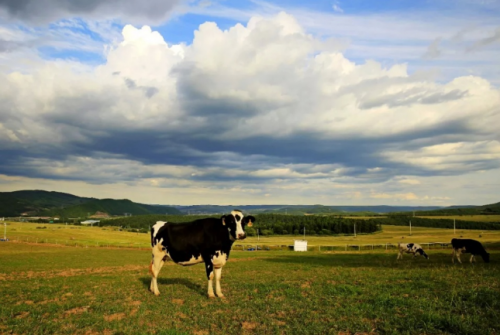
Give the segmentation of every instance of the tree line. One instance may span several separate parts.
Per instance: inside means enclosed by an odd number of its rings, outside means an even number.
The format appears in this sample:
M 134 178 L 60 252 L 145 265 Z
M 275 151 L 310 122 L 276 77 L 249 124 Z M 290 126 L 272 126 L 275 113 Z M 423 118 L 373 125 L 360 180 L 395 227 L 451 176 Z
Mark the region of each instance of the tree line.
M 375 222 L 385 225 L 409 226 L 410 220 L 413 227 L 443 228 L 454 229 L 454 219 L 435 219 L 414 217 L 406 215 L 392 215 L 384 218 L 371 219 L 367 220 Z M 479 230 L 500 230 L 500 222 L 483 222 L 459 220 L 455 220 L 455 228 L 464 230 L 468 229 Z
M 356 233 L 372 233 L 380 230 L 380 226 L 378 222 L 358 219 L 346 219 L 341 217 L 327 216 L 281 215 L 283 214 L 260 214 L 254 215 L 256 222 L 250 227 L 246 227 L 245 230 L 248 236 L 267 235 L 298 235 L 303 234 L 305 229 L 306 235 L 323 235 L 354 234 L 354 226 L 356 226 Z M 143 215 L 106 220 L 101 220 L 100 226 L 119 226 L 125 229 L 134 229 L 144 232 L 148 232 L 150 228 L 157 221 L 164 221 L 180 223 L 192 221 L 201 218 L 200 216 L 186 215 Z M 219 217 L 221 215 L 208 215 L 202 217 Z

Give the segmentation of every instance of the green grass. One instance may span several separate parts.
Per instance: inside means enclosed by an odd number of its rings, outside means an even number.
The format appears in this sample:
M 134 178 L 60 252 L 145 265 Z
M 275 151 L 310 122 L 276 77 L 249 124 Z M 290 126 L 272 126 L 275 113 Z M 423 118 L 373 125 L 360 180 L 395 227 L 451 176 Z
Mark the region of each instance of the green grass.
M 2 243 L 0 247 L 0 333 L 35 334 L 148 334 L 337 334 L 341 332 L 393 334 L 494 334 L 500 332 L 500 253 L 493 253 L 491 263 L 485 264 L 479 259 L 477 264 L 451 264 L 450 251 L 431 250 L 429 260 L 407 256 L 398 262 L 394 252 L 330 253 L 258 252 L 234 251 L 223 271 L 222 288 L 227 299 L 207 299 L 204 266 L 183 267 L 168 263 L 162 270 L 159 281 L 160 296 L 156 297 L 148 291 L 150 279 L 146 269 L 151 257 L 149 251 L 63 247 L 17 243 Z
M 150 243 L 149 234 L 118 231 L 116 227 L 99 227 L 69 226 L 54 224 L 42 224 L 10 222 L 7 229 L 8 237 L 12 240 L 18 240 L 31 242 L 73 245 L 94 247 L 99 246 L 112 246 L 149 248 Z M 427 243 L 432 242 L 449 242 L 455 237 L 471 238 L 486 242 L 500 242 L 500 231 L 462 230 L 457 229 L 455 236 L 452 229 L 412 227 L 412 236 L 409 235 L 409 227 L 384 225 L 381 232 L 360 235 L 318 236 L 305 235 L 310 246 L 335 246 L 375 244 L 382 245 L 388 243 L 394 244 L 401 242 Z M 277 236 L 249 237 L 243 241 L 236 243 L 240 245 L 293 245 L 295 239 L 303 239 L 303 235 L 275 235 Z M 37 229 L 45 226 L 47 229 Z

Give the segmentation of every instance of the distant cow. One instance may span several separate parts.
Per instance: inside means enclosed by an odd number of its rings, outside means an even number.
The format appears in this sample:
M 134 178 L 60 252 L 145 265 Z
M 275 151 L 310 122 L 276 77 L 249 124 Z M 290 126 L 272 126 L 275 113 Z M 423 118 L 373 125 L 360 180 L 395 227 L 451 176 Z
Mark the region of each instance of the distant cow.
M 475 261 L 475 255 L 479 255 L 483 258 L 484 262 L 488 263 L 490 259 L 490 254 L 486 252 L 482 244 L 478 241 L 471 239 L 457 239 L 455 238 L 451 240 L 453 251 L 452 256 L 452 260 L 453 264 L 455 256 L 461 264 L 460 253 L 471 253 L 470 263 L 471 262 Z
M 420 255 L 424 256 L 427 260 L 429 258 L 427 254 L 425 253 L 423 249 L 419 244 L 411 243 L 399 243 L 398 245 L 399 253 L 397 258 L 398 260 L 403 258 L 403 253 L 412 253 L 415 257 L 419 255 Z
M 215 297 L 213 290 L 212 281 L 215 275 L 216 296 L 223 297 L 220 285 L 221 271 L 227 260 L 233 243 L 237 240 L 242 240 L 246 238 L 246 234 L 244 230 L 245 225 L 251 226 L 255 219 L 252 215 L 245 217 L 240 210 L 233 210 L 230 215 L 225 215 L 220 218 L 205 218 L 186 223 L 177 223 L 158 221 L 151 230 L 152 261 L 150 267 L 152 278 L 150 289 L 155 295 L 159 295 L 157 280 L 160 271 L 165 261 L 169 259 L 180 265 L 187 266 L 204 262 L 208 281 L 208 297 Z

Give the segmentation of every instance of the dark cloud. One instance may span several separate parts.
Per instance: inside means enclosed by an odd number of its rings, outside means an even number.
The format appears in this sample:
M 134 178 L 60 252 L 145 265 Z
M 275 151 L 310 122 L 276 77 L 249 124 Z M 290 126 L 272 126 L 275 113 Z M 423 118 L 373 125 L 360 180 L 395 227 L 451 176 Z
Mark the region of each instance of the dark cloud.
M 498 27 L 492 35 L 488 37 L 479 40 L 474 43 L 468 47 L 466 48 L 466 52 L 470 52 L 478 50 L 486 46 L 491 45 L 491 44 L 500 42 L 500 27 Z
M 428 46 L 428 47 L 426 51 L 422 56 L 423 59 L 434 59 L 439 57 L 442 53 L 442 51 L 440 49 L 439 45 L 441 42 L 441 37 L 437 38 Z
M 137 86 L 135 82 L 132 80 L 128 78 L 125 78 L 125 83 L 128 88 L 132 90 L 139 89 L 137 90 L 142 90 L 147 98 L 151 98 L 152 97 L 159 92 L 159 89 L 155 87 L 147 86 Z
M 181 0 L 151 0 L 147 1 L 135 0 L 108 0 L 104 1 L 100 0 L 0 0 L 0 10 L 3 10 L 9 18 L 38 23 L 47 23 L 58 19 L 75 16 L 96 18 L 125 17 L 139 21 L 150 21 L 159 22 L 167 17 L 169 13 Z
M 0 52 L 12 52 L 20 49 L 32 47 L 34 43 L 30 42 L 26 42 L 14 41 L 0 39 Z
M 82 129 L 83 123 L 76 126 L 74 122 L 65 131 L 79 131 L 87 140 L 67 142 L 62 146 L 38 145 L 29 150 L 10 151 L 6 156 L 5 164 L 0 167 L 0 173 L 22 175 L 34 177 L 48 177 L 50 169 L 40 169 L 41 165 L 31 165 L 23 163 L 26 158 L 40 161 L 42 159 L 55 162 L 66 162 L 76 156 L 91 157 L 98 159 L 104 155 L 121 159 L 140 162 L 145 165 L 164 165 L 191 166 L 203 169 L 216 169 L 200 175 L 192 176 L 191 180 L 208 181 L 217 181 L 239 180 L 243 182 L 281 178 L 277 176 L 231 175 L 224 172 L 228 169 L 236 169 L 249 172 L 287 166 L 298 166 L 296 171 L 304 174 L 318 172 L 329 173 L 333 169 L 314 170 L 314 166 L 323 165 L 346 167 L 335 177 L 352 177 L 358 180 L 348 179 L 344 182 L 355 183 L 384 181 L 400 174 L 425 175 L 430 171 L 424 167 L 416 167 L 406 163 L 389 161 L 381 154 L 388 150 L 416 150 L 423 145 L 439 144 L 442 137 L 452 135 L 462 138 L 468 127 L 456 123 L 411 131 L 403 134 L 378 137 L 366 137 L 338 139 L 324 139 L 313 133 L 302 133 L 280 138 L 261 136 L 237 140 L 218 140 L 213 137 L 198 137 L 198 133 L 184 134 L 180 132 L 170 132 L 110 129 L 106 132 L 97 132 L 90 127 Z M 62 176 L 53 175 L 51 178 L 92 180 L 105 182 L 105 178 L 98 173 L 88 175 Z M 495 167 L 495 162 L 477 160 L 467 167 L 486 169 Z M 117 179 L 133 180 L 139 177 L 133 173 L 128 173 L 123 176 L 115 175 Z M 462 169 L 456 170 L 450 169 L 436 174 L 451 175 L 462 173 Z M 142 173 L 141 178 L 158 177 L 158 175 Z M 419 145 L 418 141 L 427 137 L 429 140 Z M 375 167 L 380 168 L 379 172 L 368 172 Z M 219 125 L 211 125 L 215 130 Z M 284 175 L 284 179 L 294 178 Z

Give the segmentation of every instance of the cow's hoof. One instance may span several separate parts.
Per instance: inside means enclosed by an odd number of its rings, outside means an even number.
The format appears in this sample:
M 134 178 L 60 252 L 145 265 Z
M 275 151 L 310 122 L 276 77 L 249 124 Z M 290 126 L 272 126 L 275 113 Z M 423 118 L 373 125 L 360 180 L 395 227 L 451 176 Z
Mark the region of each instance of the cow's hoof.
M 225 296 L 221 293 L 216 295 L 220 298 L 225 298 Z
M 214 294 L 210 295 L 209 293 L 208 298 L 216 298 L 216 296 Z
M 156 296 L 159 296 L 160 294 L 159 290 L 158 292 L 154 292 L 152 293 Z

